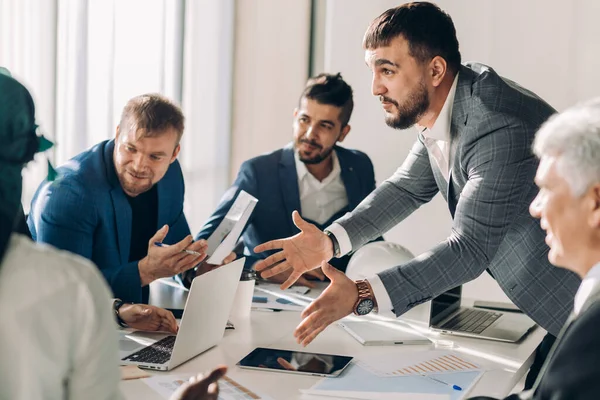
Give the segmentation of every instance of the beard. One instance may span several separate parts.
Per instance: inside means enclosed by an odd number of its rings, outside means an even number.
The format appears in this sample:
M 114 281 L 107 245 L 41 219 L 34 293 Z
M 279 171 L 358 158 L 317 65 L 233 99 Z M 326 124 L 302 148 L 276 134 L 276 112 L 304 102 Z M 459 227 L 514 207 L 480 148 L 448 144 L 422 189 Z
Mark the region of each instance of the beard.
M 303 143 L 309 144 L 317 148 L 322 150 L 320 153 L 315 156 L 311 157 L 304 157 L 302 153 L 303 152 L 298 149 L 299 160 L 305 164 L 318 164 L 320 163 L 329 157 L 333 150 L 333 146 L 323 150 L 323 147 L 315 142 L 305 139 L 300 139 L 297 143 L 297 148 L 299 148 L 299 145 Z
M 424 82 L 422 79 L 417 86 L 416 90 L 410 94 L 409 98 L 401 105 L 394 100 L 384 96 L 380 96 L 381 101 L 385 101 L 395 105 L 398 114 L 394 115 L 386 114 L 385 121 L 388 126 L 395 129 L 407 129 L 416 124 L 429 108 L 430 102 L 429 96 Z
M 142 174 L 132 171 L 130 171 L 134 173 L 138 176 L 142 176 L 144 179 L 137 180 L 130 175 L 126 168 L 122 173 L 118 173 L 118 178 L 123 189 L 128 195 L 132 196 L 136 196 L 143 193 L 149 191 L 153 186 L 153 174 L 150 173 Z

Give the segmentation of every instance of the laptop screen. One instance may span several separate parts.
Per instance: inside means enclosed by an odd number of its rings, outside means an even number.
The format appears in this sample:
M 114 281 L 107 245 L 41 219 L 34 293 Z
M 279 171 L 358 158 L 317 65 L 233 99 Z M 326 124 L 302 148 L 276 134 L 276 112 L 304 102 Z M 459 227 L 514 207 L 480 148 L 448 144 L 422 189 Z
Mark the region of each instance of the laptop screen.
M 462 286 L 458 286 L 445 292 L 431 300 L 430 325 L 436 325 L 438 324 L 452 313 L 460 308 Z

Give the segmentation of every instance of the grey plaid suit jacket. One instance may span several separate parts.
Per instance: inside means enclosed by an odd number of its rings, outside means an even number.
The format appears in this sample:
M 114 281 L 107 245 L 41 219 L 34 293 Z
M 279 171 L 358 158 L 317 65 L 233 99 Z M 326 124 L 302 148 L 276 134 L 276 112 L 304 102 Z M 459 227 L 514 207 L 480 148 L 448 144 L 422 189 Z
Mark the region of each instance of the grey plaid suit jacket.
M 572 308 L 574 295 L 581 280 L 574 274 L 552 266 L 547 259 L 548 248 L 544 240 L 545 234 L 536 220 L 529 215 L 528 208 L 537 191 L 534 178 L 538 163 L 530 149 L 537 129 L 555 110 L 533 93 L 500 76 L 492 68 L 474 62 L 461 67 L 452 111 L 451 132 L 451 170 L 449 184 L 445 181 L 434 160 L 430 158 L 420 136 L 401 167 L 387 180 L 359 204 L 355 210 L 336 221 L 347 231 L 354 250 L 389 230 L 440 191 L 448 203 L 453 216 L 452 232 L 448 239 L 407 263 L 380 273 L 380 277 L 391 299 L 397 316 L 447 290 L 472 280 L 488 269 L 510 299 L 536 322 L 556 336 Z

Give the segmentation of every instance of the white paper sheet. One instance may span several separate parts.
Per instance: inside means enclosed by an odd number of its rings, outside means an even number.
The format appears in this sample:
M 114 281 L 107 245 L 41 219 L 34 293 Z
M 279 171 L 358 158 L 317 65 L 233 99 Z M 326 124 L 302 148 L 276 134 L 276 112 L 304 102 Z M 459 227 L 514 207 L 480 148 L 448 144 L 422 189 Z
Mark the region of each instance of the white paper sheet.
M 405 376 L 454 373 L 456 372 L 477 371 L 481 370 L 481 366 L 466 358 L 461 354 L 455 352 L 440 350 L 430 350 L 428 351 L 403 353 L 401 358 L 393 354 L 363 355 L 357 361 L 362 367 L 379 376 Z
M 225 257 L 232 252 L 258 200 L 246 192 L 242 190 L 219 225 L 207 240 L 208 246 L 207 253 L 210 257 L 208 258 L 207 263 L 216 265 L 220 265 Z
M 322 396 L 323 398 L 334 399 L 347 399 L 370 400 L 450 400 L 450 396 L 445 394 L 433 394 L 429 393 L 427 394 L 419 393 L 389 393 L 367 392 L 357 393 L 359 392 L 339 391 L 334 392 L 330 391 L 308 390 L 302 390 L 301 392 L 311 396 Z
M 219 381 L 219 400 L 272 400 L 271 398 L 259 394 L 249 389 L 230 378 L 226 376 Z M 146 384 L 160 395 L 164 399 L 169 399 L 180 386 L 189 379 L 189 376 L 181 375 L 155 375 L 150 378 L 142 379 Z
M 298 286 L 290 288 L 284 291 L 280 289 L 278 284 L 268 283 L 261 283 L 255 286 L 252 305 L 252 309 L 269 309 L 291 311 L 302 311 L 313 299 L 303 295 L 310 289 Z

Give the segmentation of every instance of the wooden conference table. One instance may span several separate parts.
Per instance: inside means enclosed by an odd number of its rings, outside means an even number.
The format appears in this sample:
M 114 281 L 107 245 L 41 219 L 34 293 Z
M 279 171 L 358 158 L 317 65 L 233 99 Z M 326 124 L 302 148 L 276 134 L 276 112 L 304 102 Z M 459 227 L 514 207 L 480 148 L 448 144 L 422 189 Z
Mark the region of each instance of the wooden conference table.
M 433 349 L 433 345 L 425 346 L 410 345 L 404 346 L 363 346 L 336 324 L 332 324 L 304 349 L 294 341 L 293 332 L 301 320 L 299 312 L 287 311 L 278 312 L 252 311 L 249 319 L 243 323 L 237 323 L 234 330 L 227 330 L 220 344 L 168 372 L 149 371 L 153 374 L 192 375 L 207 371 L 220 364 L 229 366 L 228 376 L 250 389 L 277 399 L 308 399 L 312 397 L 300 394 L 300 389 L 308 389 L 322 378 L 302 375 L 241 369 L 234 365 L 256 347 L 266 347 L 322 353 L 357 356 L 368 354 L 383 354 L 393 351 L 397 353 Z M 481 395 L 500 397 L 506 396 L 527 372 L 536 348 L 546 333 L 538 326 L 518 344 L 513 344 L 443 335 L 429 332 L 424 324 L 429 304 L 423 304 L 408 313 L 411 324 L 435 342 L 438 348 L 453 348 L 486 368 L 486 372 L 470 391 L 468 396 Z M 150 304 L 168 308 L 182 308 L 188 295 L 186 291 L 159 281 L 151 285 Z M 126 399 L 159 400 L 160 396 L 140 380 L 121 381 L 121 387 Z M 327 286 L 323 284 L 319 289 L 313 289 L 306 295 L 315 298 Z M 383 317 L 374 316 L 370 318 L 379 319 Z

